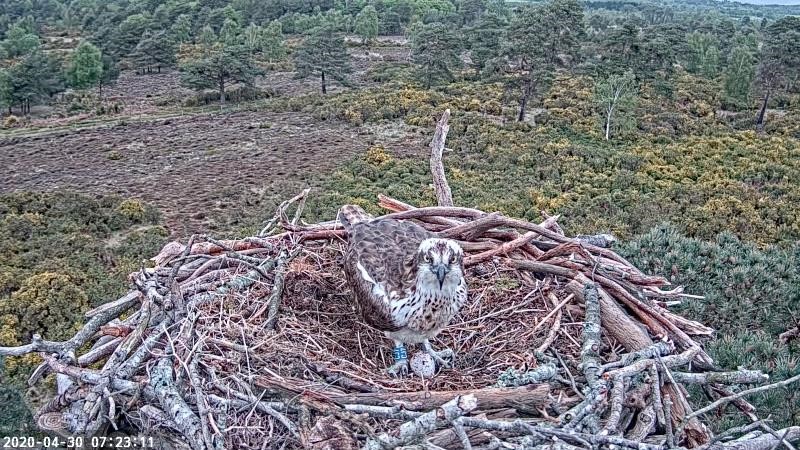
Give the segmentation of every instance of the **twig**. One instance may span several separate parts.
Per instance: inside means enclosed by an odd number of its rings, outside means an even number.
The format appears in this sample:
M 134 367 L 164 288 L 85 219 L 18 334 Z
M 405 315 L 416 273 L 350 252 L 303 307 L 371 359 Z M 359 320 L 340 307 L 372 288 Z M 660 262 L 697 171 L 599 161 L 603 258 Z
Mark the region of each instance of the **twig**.
M 672 407 L 673 405 L 670 394 L 664 394 L 663 398 L 664 408 L 665 421 L 666 439 L 666 443 L 667 447 L 671 449 L 675 447 L 675 438 L 673 430 L 672 417 Z M 678 430 L 678 434 L 679 436 L 682 430 L 680 427 Z
M 679 426 L 678 431 L 682 431 L 688 421 L 693 418 L 709 412 L 736 399 L 748 396 L 749 395 L 774 389 L 788 386 L 800 380 L 800 373 L 790 378 L 774 383 L 742 391 L 731 396 L 721 398 L 707 406 L 691 413 L 685 417 Z
M 401 425 L 393 434 L 383 433 L 375 438 L 369 439 L 364 448 L 368 450 L 377 450 L 392 449 L 402 445 L 420 441 L 424 438 L 425 434 L 429 433 L 440 427 L 451 423 L 458 418 L 477 408 L 477 399 L 472 395 L 466 395 L 457 397 L 438 408 Z

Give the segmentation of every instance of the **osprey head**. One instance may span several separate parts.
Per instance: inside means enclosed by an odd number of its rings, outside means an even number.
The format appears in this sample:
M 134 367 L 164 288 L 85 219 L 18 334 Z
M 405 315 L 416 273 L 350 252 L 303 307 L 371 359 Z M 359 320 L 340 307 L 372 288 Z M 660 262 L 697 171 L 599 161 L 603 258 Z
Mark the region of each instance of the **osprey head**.
M 463 277 L 463 249 L 454 241 L 449 239 L 429 238 L 421 242 L 418 249 L 416 258 L 417 270 L 417 278 L 427 290 L 452 290 L 460 284 Z

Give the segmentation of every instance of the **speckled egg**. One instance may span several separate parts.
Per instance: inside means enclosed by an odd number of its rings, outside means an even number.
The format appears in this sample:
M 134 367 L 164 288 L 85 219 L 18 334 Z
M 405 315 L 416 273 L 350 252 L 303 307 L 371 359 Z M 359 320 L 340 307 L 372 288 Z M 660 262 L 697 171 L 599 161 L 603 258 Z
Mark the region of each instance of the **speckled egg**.
M 436 366 L 432 356 L 425 352 L 416 352 L 410 360 L 410 367 L 413 373 L 424 378 L 431 378 L 435 373 Z

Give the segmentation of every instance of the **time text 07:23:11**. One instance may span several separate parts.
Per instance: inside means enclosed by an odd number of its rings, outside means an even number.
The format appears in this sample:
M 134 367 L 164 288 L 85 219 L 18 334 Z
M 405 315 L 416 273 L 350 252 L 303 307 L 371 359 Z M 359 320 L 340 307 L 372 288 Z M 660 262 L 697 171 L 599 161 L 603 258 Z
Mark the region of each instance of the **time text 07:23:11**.
M 92 448 L 101 449 L 105 448 L 110 449 L 155 448 L 155 442 L 153 437 L 141 436 L 94 436 L 90 437 L 76 436 L 67 437 L 51 436 L 38 437 L 30 436 L 4 436 L 0 442 L 0 448 L 18 449 L 31 448 L 60 448 L 65 447 L 69 448 L 80 447 L 87 445 Z

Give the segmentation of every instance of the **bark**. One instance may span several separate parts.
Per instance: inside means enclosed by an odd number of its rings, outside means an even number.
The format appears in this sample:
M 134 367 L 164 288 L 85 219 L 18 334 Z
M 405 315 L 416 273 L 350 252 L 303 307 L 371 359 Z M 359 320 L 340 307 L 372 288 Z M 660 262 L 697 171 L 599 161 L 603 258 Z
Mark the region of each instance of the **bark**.
M 225 81 L 223 77 L 219 77 L 218 82 L 219 97 L 219 101 L 221 106 L 224 106 L 226 101 L 225 88 Z
M 770 95 L 770 91 L 767 91 L 765 94 L 762 106 L 757 117 L 756 126 L 757 130 L 760 132 L 764 130 L 764 126 L 765 116 Z
M 161 359 L 152 371 L 150 383 L 153 387 L 156 396 L 162 409 L 177 426 L 194 449 L 203 449 L 207 447 L 203 438 L 203 430 L 200 419 L 190 408 L 181 395 L 175 383 L 172 373 L 172 367 L 171 358 L 167 357 Z
M 750 435 L 748 440 L 744 440 L 738 439 L 734 441 L 721 444 L 717 444 L 710 446 L 708 450 L 770 450 L 775 449 L 780 446 L 780 440 L 771 434 L 767 433 L 759 436 L 754 436 Z M 793 426 L 786 429 L 778 430 L 775 433 L 784 440 L 788 442 L 794 441 L 800 438 L 800 426 Z
M 447 108 L 437 123 L 436 131 L 430 145 L 431 150 L 430 165 L 435 191 L 439 206 L 451 207 L 454 205 L 451 190 L 446 179 L 443 166 L 442 157 L 446 139 L 449 129 L 448 121 L 450 116 L 450 110 Z
M 461 396 L 460 395 L 435 409 L 401 425 L 398 430 L 391 435 L 387 433 L 383 433 L 376 437 L 368 440 L 364 450 L 382 450 L 395 448 L 407 444 L 423 440 L 426 434 L 434 431 L 438 428 L 450 424 L 455 420 L 477 408 L 478 401 L 474 395 L 469 394 Z
M 612 297 L 602 289 L 599 289 L 600 299 L 600 307 L 604 331 L 624 346 L 628 352 L 633 352 L 650 346 L 654 343 L 645 330 L 630 317 Z M 670 420 L 675 424 L 680 423 L 691 409 L 688 401 L 679 387 L 671 384 L 665 384 L 662 392 L 671 396 L 673 403 Z M 710 433 L 705 426 L 696 418 L 692 418 L 686 425 L 686 433 L 689 446 L 691 447 L 707 443 L 711 438 Z M 578 281 L 574 280 L 568 283 L 567 287 L 578 299 L 583 299 L 583 284 Z M 586 278 L 582 276 L 578 278 Z
M 325 94 L 327 93 L 326 82 L 325 73 L 323 70 L 321 73 L 321 89 L 323 94 Z
M 546 383 L 532 384 L 511 388 L 487 388 L 463 391 L 430 391 L 389 393 L 361 393 L 330 397 L 334 402 L 341 404 L 355 404 L 379 406 L 392 406 L 400 404 L 407 410 L 428 410 L 436 408 L 456 396 L 468 394 L 473 394 L 484 410 L 514 408 L 521 411 L 537 413 L 537 411 L 549 405 L 550 384 Z

